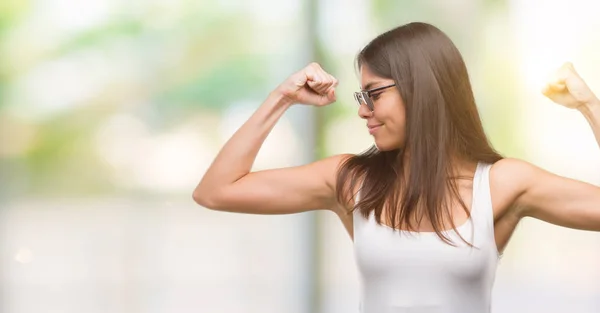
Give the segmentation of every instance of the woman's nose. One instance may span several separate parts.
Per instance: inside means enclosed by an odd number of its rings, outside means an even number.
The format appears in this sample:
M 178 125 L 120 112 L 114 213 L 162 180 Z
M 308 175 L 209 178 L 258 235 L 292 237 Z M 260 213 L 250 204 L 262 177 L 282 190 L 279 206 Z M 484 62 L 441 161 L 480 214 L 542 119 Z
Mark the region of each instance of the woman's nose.
M 372 111 L 369 109 L 367 105 L 363 103 L 359 106 L 358 113 L 359 117 L 365 119 L 371 116 L 372 115 Z

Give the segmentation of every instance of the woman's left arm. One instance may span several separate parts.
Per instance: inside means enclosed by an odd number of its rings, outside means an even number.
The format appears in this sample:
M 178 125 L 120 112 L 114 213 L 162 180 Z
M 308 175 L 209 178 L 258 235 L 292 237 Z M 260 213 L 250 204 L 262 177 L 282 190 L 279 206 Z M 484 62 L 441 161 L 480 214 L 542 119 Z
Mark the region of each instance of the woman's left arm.
M 527 162 L 516 159 L 506 159 L 498 161 L 492 168 L 493 174 L 501 183 L 506 195 L 510 197 L 508 201 L 515 210 L 519 219 L 523 217 L 533 217 L 553 224 L 576 229 L 600 231 L 600 187 L 570 178 L 560 176 L 549 172 Z
M 523 161 L 508 159 L 500 161 L 509 172 L 519 177 L 513 187 L 516 192 L 514 204 L 522 208 L 519 215 L 534 217 L 555 224 L 571 228 L 589 230 L 600 231 L 600 187 L 583 182 L 553 174 Z M 543 94 L 556 103 L 566 107 L 579 110 L 589 122 L 600 147 L 600 101 L 578 74 L 571 63 L 565 63 L 556 73 L 556 77 L 543 89 Z

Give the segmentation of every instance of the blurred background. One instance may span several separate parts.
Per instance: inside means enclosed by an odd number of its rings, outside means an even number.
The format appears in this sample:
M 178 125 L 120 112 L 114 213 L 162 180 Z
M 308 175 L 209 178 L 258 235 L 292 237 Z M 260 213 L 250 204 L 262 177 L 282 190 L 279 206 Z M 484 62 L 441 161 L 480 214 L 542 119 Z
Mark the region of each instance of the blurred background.
M 191 192 L 222 145 L 279 82 L 311 61 L 318 61 L 339 79 L 338 103 L 323 109 L 296 106 L 287 112 L 268 138 L 255 164 L 255 170 L 303 164 L 336 153 L 358 153 L 373 144 L 351 96 L 360 87 L 353 61 L 359 49 L 378 33 L 411 21 L 425 21 L 440 27 L 456 42 L 467 63 L 486 130 L 494 146 L 507 156 L 522 158 L 559 174 L 600 185 L 600 151 L 583 116 L 544 100 L 539 91 L 548 73 L 570 60 L 595 91 L 600 94 L 600 22 L 597 2 L 585 0 L 424 0 L 420 1 L 378 0 L 200 0 L 84 0 L 2 0 L 0 10 L 0 312 L 13 313 L 261 312 L 316 313 L 358 312 L 358 281 L 350 239 L 335 215 L 324 212 L 279 216 L 238 215 L 207 210 L 192 203 Z M 493 312 L 600 312 L 600 234 L 567 229 L 527 219 L 518 228 L 499 265 L 494 292 Z

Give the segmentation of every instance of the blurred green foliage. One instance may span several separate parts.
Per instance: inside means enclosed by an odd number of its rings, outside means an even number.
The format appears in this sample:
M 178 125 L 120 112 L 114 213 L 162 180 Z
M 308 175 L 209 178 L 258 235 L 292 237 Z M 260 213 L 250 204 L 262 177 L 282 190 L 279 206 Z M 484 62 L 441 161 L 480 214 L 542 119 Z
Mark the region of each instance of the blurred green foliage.
M 20 39 L 27 47 L 0 46 L 0 54 L 12 55 L 7 51 L 17 49 L 41 49 L 27 52 L 37 57 L 23 59 L 19 64 L 9 58 L 0 58 L 0 118 L 14 122 L 4 125 L 5 134 L 0 137 L 0 145 L 13 145 L 18 136 L 8 135 L 10 125 L 23 123 L 9 109 L 22 106 L 7 94 L 15 94 L 14 83 L 33 71 L 55 60 L 68 60 L 82 51 L 103 52 L 108 59 L 114 49 L 127 49 L 127 55 L 136 58 L 129 61 L 146 75 L 142 81 L 131 82 L 131 86 L 114 86 L 80 105 L 26 123 L 36 135 L 33 145 L 18 155 L 0 155 L 0 172 L 4 183 L 23 181 L 27 182 L 12 191 L 17 193 L 78 194 L 115 192 L 115 187 L 111 180 L 111 167 L 97 155 L 94 138 L 99 127 L 115 113 L 130 112 L 151 125 L 155 131 L 165 131 L 203 110 L 220 111 L 235 101 L 264 94 L 266 78 L 263 72 L 266 58 L 251 51 L 254 47 L 251 40 L 253 36 L 251 22 L 243 11 L 220 10 L 219 6 L 185 1 L 174 21 L 160 24 L 162 12 L 148 4 L 142 12 L 123 10 L 111 13 L 105 22 L 72 34 L 65 39 L 44 47 Z M 0 38 L 27 26 L 34 13 L 26 1 L 3 1 L 0 5 Z M 82 75 L 91 75 L 82 67 Z

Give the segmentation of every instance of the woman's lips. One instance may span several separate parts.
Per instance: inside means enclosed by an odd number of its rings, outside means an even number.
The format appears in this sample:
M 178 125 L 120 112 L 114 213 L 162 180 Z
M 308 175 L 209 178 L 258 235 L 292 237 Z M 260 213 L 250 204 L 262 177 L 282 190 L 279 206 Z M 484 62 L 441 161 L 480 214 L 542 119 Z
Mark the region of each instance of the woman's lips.
M 375 133 L 383 124 L 379 124 L 375 125 L 367 125 L 367 126 L 369 130 L 369 132 L 371 135 Z

